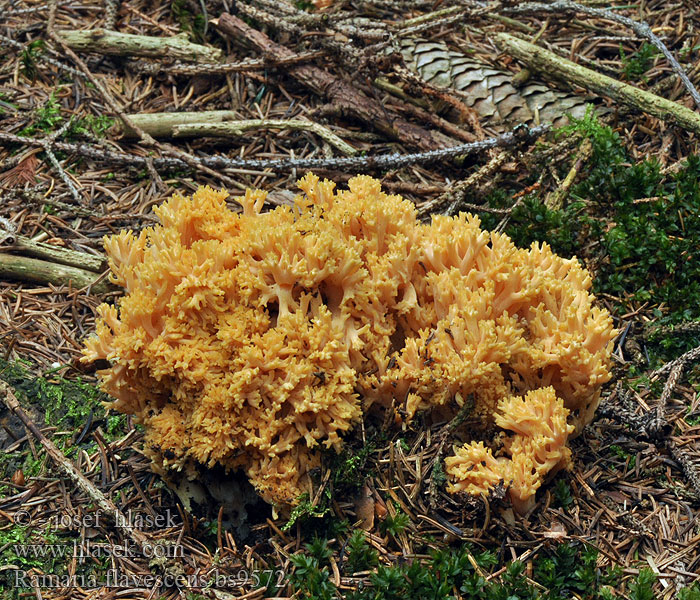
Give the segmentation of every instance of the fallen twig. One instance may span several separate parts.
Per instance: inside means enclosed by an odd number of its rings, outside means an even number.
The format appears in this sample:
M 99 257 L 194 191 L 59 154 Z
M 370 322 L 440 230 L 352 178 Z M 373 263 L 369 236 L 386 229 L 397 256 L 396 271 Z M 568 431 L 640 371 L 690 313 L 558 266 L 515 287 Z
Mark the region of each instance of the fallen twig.
M 614 21 L 631 29 L 641 37 L 646 38 L 658 49 L 662 52 L 693 98 L 697 106 L 700 107 L 700 94 L 690 80 L 681 66 L 665 45 L 653 32 L 647 23 L 636 21 L 607 9 L 594 8 L 566 0 L 557 0 L 549 4 L 537 3 L 526 3 L 506 8 L 503 12 L 512 13 L 551 12 L 557 14 L 565 12 L 577 12 Z
M 118 15 L 120 0 L 105 0 L 105 11 L 104 28 L 108 30 L 112 30 L 116 28 L 116 23 Z
M 375 156 L 324 158 L 300 158 L 273 160 L 235 159 L 222 156 L 207 156 L 194 158 L 197 163 L 208 168 L 229 169 L 270 169 L 276 171 L 287 171 L 295 169 L 327 169 L 354 170 L 358 172 L 367 172 L 376 169 L 399 168 L 417 164 L 426 164 L 486 150 L 495 147 L 510 147 L 536 138 L 549 130 L 548 124 L 532 128 L 522 126 L 498 136 L 477 141 L 425 152 L 406 154 L 394 153 Z M 54 144 L 56 149 L 77 153 L 98 160 L 145 167 L 149 158 L 104 149 L 93 145 L 58 142 Z M 178 157 L 171 156 L 152 159 L 155 168 L 180 168 L 190 166 L 188 162 Z M 0 132 L 0 141 L 31 145 L 43 146 L 42 140 Z
M 566 177 L 557 188 L 557 189 L 547 195 L 545 199 L 545 205 L 552 210 L 558 210 L 562 208 L 563 202 L 580 171 L 582 167 L 591 156 L 593 152 L 593 147 L 592 143 L 589 139 L 585 139 L 582 143 L 578 153 L 575 158 L 574 163 Z
M 73 182 L 63 169 L 51 148 L 51 144 L 48 142 L 44 147 L 44 151 L 49 161 L 54 167 L 61 180 L 65 183 L 74 199 L 79 203 L 82 199 L 80 193 Z
M 683 365 L 700 359 L 700 346 L 699 346 L 685 353 L 679 357 L 667 363 L 650 374 L 650 379 L 653 380 L 664 374 L 673 370 L 679 365 Z
M 203 136 L 226 137 L 243 135 L 245 131 L 256 129 L 277 129 L 306 130 L 314 132 L 321 138 L 344 154 L 350 156 L 357 154 L 357 150 L 351 146 L 327 128 L 317 123 L 295 119 L 286 120 L 264 119 L 225 121 L 217 123 L 186 123 L 174 125 L 173 130 L 174 137 L 194 137 Z
M 670 120 L 683 128 L 696 133 L 700 133 L 700 115 L 679 104 L 581 66 L 559 56 L 550 51 L 524 41 L 508 34 L 500 33 L 495 36 L 495 41 L 507 52 L 534 69 L 579 85 L 597 93 L 608 96 L 619 102 L 632 106 L 665 121 Z
M 127 115 L 130 122 L 136 125 L 142 131 L 154 137 L 172 137 L 174 133 L 174 126 L 191 123 L 212 124 L 236 119 L 239 115 L 238 111 L 228 110 L 217 110 L 215 111 L 185 112 L 149 113 L 131 114 Z M 117 134 L 121 133 L 125 138 L 138 138 L 139 135 L 136 130 L 123 123 L 118 123 L 115 127 Z
M 663 389 L 661 396 L 657 405 L 655 417 L 651 424 L 651 428 L 653 432 L 660 432 L 666 423 L 665 414 L 667 404 L 683 372 L 684 363 L 677 363 L 671 370 Z
M 672 438 L 667 438 L 665 445 L 666 447 L 673 458 L 680 466 L 685 476 L 692 486 L 696 493 L 700 496 L 700 475 L 691 457 L 681 448 L 674 442 Z
M 441 195 L 421 206 L 420 210 L 420 214 L 425 215 L 432 213 L 436 208 L 448 205 L 450 207 L 446 210 L 446 214 L 453 214 L 457 208 L 464 206 L 464 199 L 468 191 L 485 179 L 490 176 L 505 162 L 509 155 L 507 152 L 501 152 L 484 165 L 477 171 L 464 180 L 453 183 L 452 186 Z M 488 209 L 488 207 L 475 206 L 471 205 L 467 207 L 470 210 L 481 210 Z M 509 212 L 511 209 L 497 209 L 501 212 Z
M 95 294 L 101 294 L 111 291 L 115 288 L 101 275 L 94 272 L 75 267 L 24 256 L 16 255 L 0 252 L 0 277 L 17 279 L 46 285 L 50 284 L 55 286 L 70 285 L 75 289 L 88 288 Z
M 167 58 L 195 62 L 216 62 L 223 57 L 222 51 L 216 48 L 193 43 L 189 41 L 186 32 L 172 37 L 161 37 L 129 34 L 112 31 L 105 29 L 95 29 L 88 31 L 75 31 L 63 30 L 57 31 L 56 35 L 66 43 L 73 50 L 120 56 L 135 56 L 155 58 Z
M 426 81 L 409 69 L 399 65 L 395 65 L 394 71 L 398 77 L 409 84 L 418 86 L 424 94 L 450 106 L 458 112 L 462 119 L 469 124 L 478 139 L 483 139 L 485 135 L 479 119 L 481 117 L 475 109 L 466 105 L 461 101 L 449 94 L 449 90 L 439 88 Z
M 403 101 L 403 105 L 397 107 L 401 112 L 409 114 L 419 121 L 432 124 L 454 138 L 466 142 L 471 142 L 477 139 L 475 135 L 455 124 L 441 117 L 430 107 L 429 103 L 422 98 L 409 96 L 400 86 L 394 84 L 383 78 L 376 78 L 373 83 L 374 87 L 380 89 L 389 93 Z
M 313 132 L 346 155 L 352 156 L 357 153 L 355 149 L 327 128 L 317 123 L 295 119 L 286 120 L 268 119 L 237 120 L 238 113 L 234 111 L 206 111 L 198 112 L 151 113 L 129 115 L 129 120 L 153 137 L 193 137 L 204 136 L 221 137 L 238 136 L 251 129 L 279 129 L 308 130 Z M 123 128 L 125 137 L 133 137 L 137 134 L 132 130 Z
M 295 22 L 293 16 L 280 16 L 278 7 L 275 11 L 268 11 L 246 4 L 242 3 L 236 6 L 238 13 L 253 20 L 257 23 L 263 24 L 273 28 L 277 31 L 283 31 L 295 38 L 300 38 L 309 32 Z M 360 69 L 364 61 L 365 54 L 353 45 L 336 38 L 336 36 L 324 36 L 319 39 L 319 44 L 325 49 L 342 58 L 344 63 L 352 70 Z M 275 2 L 276 7 L 284 6 L 286 2 Z M 299 16 L 303 18 L 303 11 L 294 9 L 299 11 Z M 313 23 L 306 23 L 307 27 Z
M 283 67 L 308 62 L 322 58 L 326 55 L 325 51 L 312 51 L 296 54 L 284 59 L 276 60 L 270 60 L 266 57 L 260 58 L 250 58 L 235 62 L 182 64 L 183 63 L 167 64 L 142 60 L 132 61 L 131 66 L 140 72 L 154 75 L 164 72 L 170 74 L 191 76 L 213 74 L 225 74 L 237 72 L 243 72 Z
M 12 244 L 11 249 L 20 251 L 25 254 L 49 261 L 90 271 L 94 273 L 102 273 L 106 267 L 106 260 L 104 256 L 98 256 L 65 248 L 57 247 L 53 245 L 35 241 L 25 236 L 10 234 L 3 242 Z
M 410 19 L 406 20 L 399 24 L 398 33 L 402 36 L 416 36 L 420 34 L 425 34 L 426 31 L 457 22 L 464 22 L 468 13 L 472 19 L 475 15 L 487 12 L 484 4 L 481 7 L 476 9 L 472 7 L 462 6 L 454 6 L 429 13 Z
M 44 153 L 59 177 L 66 186 L 76 202 L 80 203 L 82 199 L 80 192 L 74 183 L 65 171 L 55 155 L 52 149 L 57 139 L 63 135 L 67 131 L 73 121 L 69 119 L 57 130 L 41 140 Z

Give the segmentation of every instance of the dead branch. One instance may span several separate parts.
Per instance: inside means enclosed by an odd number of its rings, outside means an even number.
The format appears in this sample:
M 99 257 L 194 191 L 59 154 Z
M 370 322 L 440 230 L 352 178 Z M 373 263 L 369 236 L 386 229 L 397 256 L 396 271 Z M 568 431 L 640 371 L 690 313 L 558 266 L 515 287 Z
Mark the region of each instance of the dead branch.
M 279 61 L 273 61 L 266 58 L 250 58 L 235 62 L 209 63 L 184 64 L 180 63 L 166 64 L 142 60 L 132 61 L 130 66 L 142 73 L 153 75 L 164 72 L 174 75 L 180 75 L 191 76 L 213 74 L 223 74 L 261 70 L 269 68 L 278 68 L 313 61 L 324 57 L 326 53 L 322 51 L 311 51 L 298 54 Z
M 469 191 L 486 179 L 491 177 L 503 164 L 510 155 L 506 152 L 501 152 L 465 180 L 455 182 L 443 194 L 421 206 L 419 213 L 422 215 L 427 215 L 433 212 L 438 208 L 444 206 L 450 206 L 445 213 L 452 214 L 459 208 L 464 207 L 470 210 L 479 210 L 488 209 L 488 207 L 474 206 L 464 206 L 464 199 Z M 511 209 L 501 209 L 509 213 Z
M 700 475 L 697 467 L 694 463 L 691 456 L 684 450 L 676 444 L 672 438 L 668 438 L 665 445 L 672 457 L 680 466 L 684 474 L 696 493 L 700 496 Z
M 105 293 L 115 289 L 111 284 L 96 273 L 75 267 L 17 255 L 0 252 L 0 277 L 16 279 L 45 285 L 50 284 L 55 286 L 70 285 L 75 289 L 89 288 L 92 293 L 97 294 Z
M 82 269 L 96 273 L 102 273 L 106 267 L 106 261 L 104 257 L 89 254 L 65 248 L 57 247 L 53 245 L 35 241 L 25 236 L 20 235 L 10 234 L 10 236 L 3 241 L 12 243 L 12 249 L 20 251 L 24 254 L 64 265 Z
M 454 6 L 444 9 L 442 9 L 403 21 L 399 26 L 398 33 L 403 37 L 425 34 L 426 31 L 457 22 L 464 22 L 468 15 L 473 18 L 477 14 L 486 12 L 485 8 L 474 10 L 473 8 L 462 6 Z
M 223 137 L 242 136 L 247 131 L 259 129 L 282 129 L 310 131 L 316 134 L 322 139 L 345 155 L 350 156 L 357 154 L 357 150 L 351 146 L 327 128 L 317 123 L 295 119 L 286 120 L 264 119 L 227 121 L 216 123 L 188 123 L 178 124 L 173 127 L 173 137 L 198 137 L 202 136 Z
M 700 115 L 681 105 L 576 64 L 547 50 L 524 41 L 508 34 L 500 33 L 495 36 L 495 42 L 507 52 L 523 62 L 531 68 L 575 84 L 643 111 L 665 121 L 671 121 L 689 131 L 700 133 Z
M 104 25 L 105 29 L 110 30 L 114 30 L 116 27 L 116 23 L 118 15 L 120 0 L 105 0 L 105 21 Z
M 593 153 L 593 147 L 592 143 L 589 139 L 585 139 L 582 143 L 573 165 L 565 178 L 557 189 L 549 194 L 545 199 L 545 204 L 549 209 L 558 210 L 562 208 L 564 200 L 568 194 L 570 189 L 584 164 L 589 160 Z
M 221 60 L 223 53 L 219 49 L 190 42 L 185 32 L 169 38 L 151 36 L 128 34 L 101 29 L 86 31 L 75 31 L 63 30 L 57 31 L 56 35 L 66 43 L 72 50 L 119 56 L 134 56 L 154 58 L 167 58 L 192 62 L 200 62 L 211 63 Z
M 654 380 L 660 376 L 673 370 L 679 365 L 685 366 L 686 364 L 697 361 L 700 357 L 700 346 L 694 348 L 675 359 L 667 363 L 650 374 L 650 379 Z
M 527 3 L 505 9 L 505 12 L 516 13 L 543 12 L 551 12 L 558 14 L 569 12 L 578 12 L 616 22 L 632 30 L 639 36 L 647 39 L 658 49 L 662 52 L 674 71 L 676 72 L 698 107 L 700 107 L 700 94 L 690 80 L 681 66 L 662 41 L 653 32 L 647 23 L 636 21 L 607 9 L 602 9 L 586 6 L 567 0 L 558 0 L 549 4 L 537 3 Z
M 548 124 L 532 128 L 520 126 L 513 130 L 500 135 L 482 140 L 430 151 L 408 154 L 393 153 L 374 156 L 332 158 L 328 159 L 316 158 L 283 159 L 279 160 L 234 159 L 223 156 L 208 156 L 192 158 L 201 166 L 210 169 L 270 169 L 276 171 L 288 171 L 296 169 L 335 169 L 347 171 L 366 172 L 376 169 L 400 168 L 417 164 L 428 164 L 478 152 L 497 147 L 511 147 L 535 139 L 549 130 Z M 192 165 L 178 156 L 151 158 L 108 150 L 93 145 L 56 142 L 53 146 L 59 150 L 73 152 L 101 161 L 145 167 L 150 159 L 156 168 L 179 168 Z M 0 141 L 43 146 L 43 140 L 0 132 Z
M 336 77 L 317 67 L 309 65 L 300 65 L 289 68 L 288 73 L 300 83 L 315 93 L 331 102 L 343 113 L 359 119 L 390 137 L 424 150 L 434 150 L 454 141 L 441 134 L 426 130 L 386 111 L 379 102 L 367 96 L 349 83 Z M 219 31 L 235 40 L 246 40 L 254 45 L 259 51 L 278 59 L 285 58 L 293 54 L 289 49 L 272 41 L 263 33 L 252 28 L 237 17 L 225 13 L 216 21 L 211 21 Z
M 59 177 L 69 190 L 75 201 L 81 203 L 82 199 L 80 192 L 73 181 L 65 171 L 55 155 L 52 149 L 57 139 L 63 135 L 67 131 L 73 120 L 67 120 L 60 128 L 41 140 L 43 150 L 49 162 L 54 168 Z
M 204 124 L 212 124 L 236 119 L 239 115 L 236 111 L 228 110 L 218 110 L 214 111 L 188 112 L 153 113 L 129 114 L 128 119 L 142 131 L 154 137 L 172 137 L 174 133 L 174 127 L 178 125 L 195 123 Z M 117 134 L 121 133 L 126 138 L 138 138 L 139 135 L 136 130 L 122 123 L 117 123 L 115 127 Z
M 276 119 L 260 119 L 240 120 L 235 118 L 239 115 L 236 111 L 204 111 L 202 112 L 149 113 L 128 115 L 130 120 L 145 132 L 154 137 L 229 137 L 243 135 L 244 132 L 257 129 L 278 129 L 307 130 L 313 132 L 344 154 L 351 156 L 358 152 L 328 128 L 314 122 L 297 119 L 282 120 Z M 137 137 L 136 132 L 122 127 L 124 137 Z

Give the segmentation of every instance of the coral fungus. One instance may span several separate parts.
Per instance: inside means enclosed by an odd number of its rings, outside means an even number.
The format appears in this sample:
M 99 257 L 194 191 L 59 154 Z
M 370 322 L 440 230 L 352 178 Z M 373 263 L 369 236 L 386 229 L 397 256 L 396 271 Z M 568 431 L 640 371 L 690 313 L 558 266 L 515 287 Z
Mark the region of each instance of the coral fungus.
M 545 477 L 569 466 L 571 453 L 566 446 L 567 437 L 574 431 L 574 426 L 567 424 L 568 411 L 557 397 L 552 386 L 528 392 L 525 397 L 511 396 L 503 399 L 499 402 L 494 420 L 498 426 L 516 434 L 506 440 L 505 449 L 510 458 L 494 458 L 492 452 L 483 446 L 483 442 L 473 442 L 457 449 L 454 455 L 445 460 L 448 473 L 456 480 L 447 487 L 449 492 L 463 491 L 473 495 L 486 494 L 496 483 L 504 482 L 509 488 L 509 494 L 514 506 L 519 513 L 524 514 L 533 506 L 536 491 Z
M 224 193 L 200 188 L 190 199 L 177 195 L 155 210 L 161 224 L 140 232 L 115 235 L 105 241 L 114 283 L 126 289 L 118 307 L 100 306 L 96 335 L 87 340 L 84 360 L 108 359 L 112 367 L 101 372 L 104 389 L 114 397 L 113 408 L 136 416 L 145 426 L 147 443 L 154 458 L 164 467 L 190 469 L 198 464 L 243 468 L 262 496 L 270 502 L 289 504 L 310 487 L 310 471 L 320 464 L 320 447 L 340 449 L 342 437 L 370 406 L 400 407 L 408 420 L 418 411 L 440 406 L 447 411 L 469 396 L 484 426 L 496 424 L 515 433 L 503 450 L 511 456 L 495 458 L 483 443 L 465 447 L 448 464 L 453 489 L 482 494 L 501 479 L 511 487 L 513 500 L 526 506 L 545 474 L 568 463 L 567 436 L 589 422 L 598 402 L 601 384 L 609 379 L 608 363 L 614 331 L 609 313 L 593 306 L 589 276 L 576 260 L 560 259 L 545 245 L 518 250 L 505 235 L 481 231 L 478 218 L 464 213 L 454 218 L 435 216 L 431 224 L 420 224 L 412 203 L 382 192 L 378 181 L 363 175 L 350 180 L 348 190 L 336 191 L 334 184 L 309 174 L 300 181 L 301 194 L 292 205 L 261 213 L 266 194 L 249 190 L 237 201 L 244 209 L 238 214 L 227 207 Z

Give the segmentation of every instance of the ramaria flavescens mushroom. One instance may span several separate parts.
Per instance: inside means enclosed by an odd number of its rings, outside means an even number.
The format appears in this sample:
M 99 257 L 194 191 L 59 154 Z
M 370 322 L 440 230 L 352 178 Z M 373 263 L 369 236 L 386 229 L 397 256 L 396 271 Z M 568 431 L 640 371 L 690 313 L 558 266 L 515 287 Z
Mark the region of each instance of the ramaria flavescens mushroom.
M 467 446 L 447 463 L 453 489 L 480 494 L 502 479 L 514 491 L 511 495 L 523 508 L 547 473 L 568 463 L 567 436 L 588 424 L 599 401 L 600 386 L 610 378 L 608 367 L 614 333 L 609 313 L 593 305 L 589 275 L 576 261 L 557 257 L 546 244 L 519 250 L 505 235 L 481 231 L 479 219 L 465 213 L 453 218 L 435 216 L 431 224 L 419 223 L 413 203 L 382 192 L 378 181 L 363 175 L 350 180 L 348 190 L 336 191 L 334 184 L 309 174 L 298 183 L 303 193 L 290 205 L 261 213 L 266 193 L 248 190 L 238 201 L 243 211 L 236 213 L 225 204 L 226 193 L 202 187 L 192 197 L 174 196 L 155 211 L 161 223 L 138 234 L 124 232 L 104 240 L 114 282 L 125 289 L 118 306 L 100 305 L 96 335 L 86 341 L 84 360 L 108 359 L 112 367 L 100 372 L 104 389 L 114 397 L 113 409 L 134 415 L 145 427 L 148 450 L 161 467 L 193 470 L 196 464 L 243 468 L 261 495 L 270 503 L 291 504 L 311 486 L 310 471 L 320 464 L 320 448 L 341 449 L 343 436 L 370 407 L 400 407 L 408 420 L 419 410 L 451 409 L 464 398 L 474 399 L 474 413 L 486 426 L 495 424 L 516 434 L 503 450 L 507 456 L 494 458 L 484 443 Z M 528 417 L 531 403 L 538 416 Z
M 569 412 L 550 386 L 528 392 L 524 397 L 510 396 L 500 401 L 495 414 L 495 421 L 498 426 L 516 435 L 506 438 L 504 449 L 509 458 L 504 457 L 494 458 L 493 453 L 480 442 L 473 442 L 456 449 L 455 454 L 445 460 L 447 471 L 453 481 L 448 486 L 448 490 L 453 493 L 463 491 L 473 495 L 484 495 L 499 482 L 507 486 L 514 508 L 521 514 L 526 513 L 534 504 L 536 492 L 545 478 L 570 465 L 571 452 L 566 443 L 569 435 L 574 432 L 574 426 L 567 423 Z

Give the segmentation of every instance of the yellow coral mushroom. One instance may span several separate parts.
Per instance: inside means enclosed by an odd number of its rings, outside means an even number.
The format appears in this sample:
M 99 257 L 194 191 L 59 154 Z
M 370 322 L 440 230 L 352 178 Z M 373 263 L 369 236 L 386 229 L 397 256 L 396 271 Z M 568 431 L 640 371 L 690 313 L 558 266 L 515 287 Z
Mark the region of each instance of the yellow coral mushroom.
M 190 470 L 198 464 L 242 468 L 266 501 L 291 505 L 310 485 L 310 472 L 319 465 L 319 448 L 341 449 L 343 436 L 370 406 L 402 405 L 409 420 L 418 410 L 452 406 L 452 399 L 472 397 L 485 426 L 510 417 L 516 436 L 521 436 L 540 479 L 556 456 L 551 436 L 565 444 L 571 426 L 579 430 L 589 421 L 598 402 L 601 384 L 609 379 L 608 363 L 614 332 L 609 314 L 593 306 L 589 277 L 576 260 L 557 257 L 546 244 L 518 250 L 507 236 L 481 230 L 478 218 L 465 214 L 421 224 L 411 202 L 382 192 L 378 181 L 364 175 L 351 179 L 347 190 L 335 191 L 335 185 L 309 174 L 299 182 L 302 192 L 293 205 L 262 213 L 265 192 L 249 190 L 239 199 L 241 214 L 227 208 L 226 193 L 202 187 L 192 197 L 174 196 L 155 211 L 161 223 L 138 234 L 125 232 L 104 240 L 114 282 L 126 291 L 117 308 L 101 305 L 95 336 L 87 340 L 83 360 L 109 359 L 112 366 L 101 372 L 103 388 L 115 398 L 112 406 L 144 423 L 149 450 L 160 466 Z M 517 490 L 516 475 L 500 473 L 496 466 L 515 461 L 493 457 L 480 445 L 486 464 L 464 484 L 454 481 L 453 489 L 486 491 L 498 477 Z M 552 431 L 518 432 L 529 424 L 522 405 L 502 399 L 551 386 L 537 406 Z M 562 426 L 559 404 L 571 411 L 570 425 Z
M 445 460 L 447 473 L 452 479 L 447 491 L 456 492 L 462 491 L 475 495 L 487 493 L 500 480 L 509 486 L 509 494 L 516 511 L 523 515 L 534 505 L 535 495 L 545 478 L 570 465 L 571 452 L 566 444 L 569 435 L 574 432 L 575 427 L 567 423 L 569 413 L 551 386 L 528 392 L 524 397 L 511 396 L 501 400 L 498 404 L 495 421 L 498 426 L 515 434 L 506 440 L 504 450 L 509 457 L 495 458 L 490 450 L 481 442 L 473 442 L 457 449 L 455 455 Z
M 453 493 L 463 492 L 473 495 L 485 495 L 499 483 L 504 483 L 508 474 L 506 458 L 497 459 L 493 456 L 492 451 L 481 441 L 469 444 L 455 450 L 455 455 L 445 458 L 446 468 L 452 479 L 447 488 L 448 492 Z

